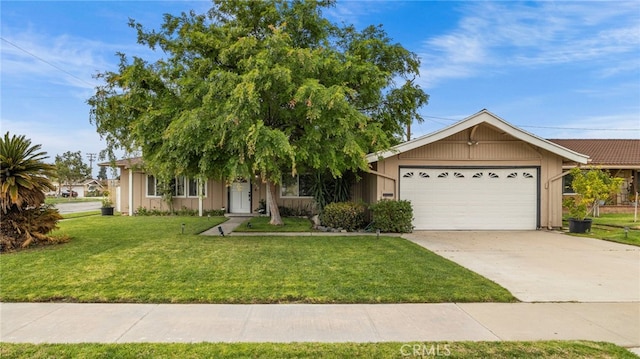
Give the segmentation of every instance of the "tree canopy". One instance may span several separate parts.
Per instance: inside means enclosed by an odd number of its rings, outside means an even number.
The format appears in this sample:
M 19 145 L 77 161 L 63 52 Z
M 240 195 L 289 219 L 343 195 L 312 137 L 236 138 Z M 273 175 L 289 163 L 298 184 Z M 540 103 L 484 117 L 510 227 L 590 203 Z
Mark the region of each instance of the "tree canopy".
M 141 150 L 147 168 L 165 179 L 178 175 L 217 179 L 232 182 L 236 177 L 260 175 L 272 194 L 283 175 L 291 176 L 301 171 L 329 170 L 334 177 L 340 177 L 346 171 L 368 170 L 365 154 L 388 148 L 402 139 L 405 127 L 415 120 L 422 121 L 417 110 L 428 101 L 428 96 L 413 81 L 420 70 L 417 56 L 391 40 L 380 26 L 370 26 L 361 31 L 352 26 L 336 26 L 322 16 L 322 9 L 332 5 L 334 1 L 260 1 L 216 0 L 208 14 L 183 13 L 179 16 L 166 14 L 160 30 L 148 30 L 132 19 L 129 25 L 137 30 L 138 42 L 162 53 L 166 56 L 153 62 L 137 57 L 131 59 L 121 53 L 118 71 L 101 73 L 96 76 L 105 82 L 88 101 L 91 106 L 91 120 L 106 140 L 109 154 L 118 148 L 127 151 Z M 270 209 L 277 214 L 277 206 Z
M 60 185 L 67 185 L 70 194 L 72 190 L 73 185 L 90 177 L 91 173 L 91 168 L 83 162 L 82 158 L 81 151 L 72 152 L 68 151 L 60 155 L 56 155 L 55 160 L 55 164 L 57 176 Z

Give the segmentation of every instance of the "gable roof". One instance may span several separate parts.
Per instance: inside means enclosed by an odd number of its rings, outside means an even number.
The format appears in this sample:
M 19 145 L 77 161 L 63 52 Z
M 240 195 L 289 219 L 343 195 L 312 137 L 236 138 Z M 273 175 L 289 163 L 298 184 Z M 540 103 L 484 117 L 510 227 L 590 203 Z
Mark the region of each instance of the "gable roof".
M 640 167 L 640 140 L 632 139 L 550 139 L 550 141 L 559 145 L 590 156 L 590 164 L 595 166 L 608 167 Z
M 134 157 L 130 158 L 118 160 L 114 162 L 106 162 L 97 164 L 100 166 L 109 167 L 111 166 L 120 167 L 127 169 L 135 167 L 135 168 L 139 167 L 143 164 L 143 160 L 142 157 Z
M 85 186 L 89 185 L 93 183 L 98 185 L 102 187 L 102 185 L 99 180 L 93 179 L 88 179 L 82 183 L 80 184 Z
M 378 160 L 388 158 L 401 153 L 409 151 L 440 140 L 480 124 L 485 123 L 514 137 L 574 162 L 586 164 L 588 160 L 588 156 L 577 152 L 539 137 L 514 126 L 485 109 L 441 130 L 432 133 L 400 144 L 393 147 L 387 151 L 379 153 L 373 153 L 366 156 L 369 163 L 377 162 Z

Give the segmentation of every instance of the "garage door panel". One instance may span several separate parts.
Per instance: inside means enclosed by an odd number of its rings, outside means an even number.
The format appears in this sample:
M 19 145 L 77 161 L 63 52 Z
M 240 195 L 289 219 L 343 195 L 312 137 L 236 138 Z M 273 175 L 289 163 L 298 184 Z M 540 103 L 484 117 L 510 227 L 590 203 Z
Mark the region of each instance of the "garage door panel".
M 534 229 L 537 225 L 537 168 L 504 168 L 486 169 L 474 168 L 458 169 L 400 168 L 400 198 L 411 201 L 414 209 L 414 225 L 416 229 Z

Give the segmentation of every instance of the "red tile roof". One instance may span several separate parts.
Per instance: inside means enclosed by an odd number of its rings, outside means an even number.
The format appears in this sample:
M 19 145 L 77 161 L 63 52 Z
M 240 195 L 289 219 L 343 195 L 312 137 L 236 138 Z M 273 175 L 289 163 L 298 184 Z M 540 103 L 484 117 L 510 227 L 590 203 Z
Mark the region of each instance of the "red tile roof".
M 640 166 L 640 140 L 628 139 L 550 139 L 550 141 L 579 153 L 590 156 L 590 165 L 599 166 Z

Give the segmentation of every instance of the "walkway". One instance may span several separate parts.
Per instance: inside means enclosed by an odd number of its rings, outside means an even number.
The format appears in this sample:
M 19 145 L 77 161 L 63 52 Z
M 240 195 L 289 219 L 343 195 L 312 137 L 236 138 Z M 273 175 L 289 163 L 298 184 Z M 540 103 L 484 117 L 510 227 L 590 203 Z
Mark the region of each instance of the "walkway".
M 323 304 L 242 305 L 186 304 L 94 304 L 62 303 L 0 303 L 1 326 L 0 340 L 4 342 L 57 343 L 97 342 L 102 343 L 147 342 L 302 342 L 463 341 L 528 340 L 587 340 L 611 342 L 626 347 L 640 347 L 640 323 L 637 319 L 640 308 L 637 303 L 453 303 L 431 304 Z

